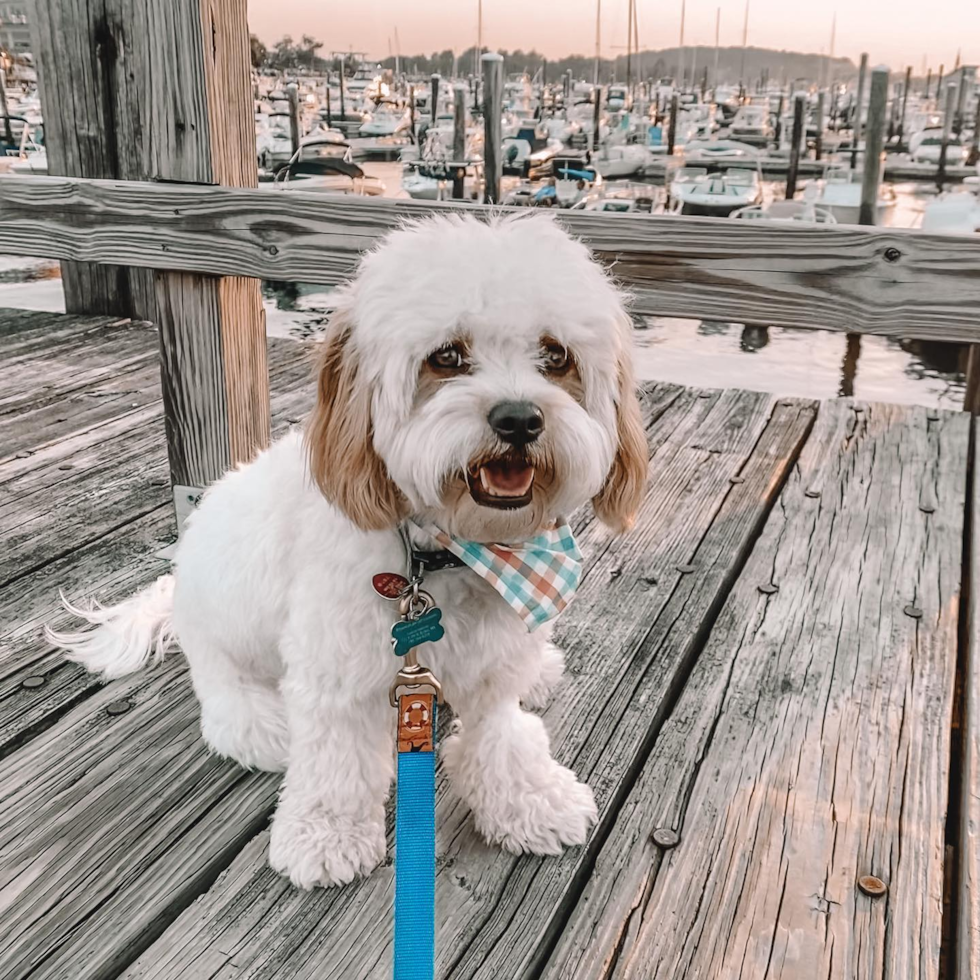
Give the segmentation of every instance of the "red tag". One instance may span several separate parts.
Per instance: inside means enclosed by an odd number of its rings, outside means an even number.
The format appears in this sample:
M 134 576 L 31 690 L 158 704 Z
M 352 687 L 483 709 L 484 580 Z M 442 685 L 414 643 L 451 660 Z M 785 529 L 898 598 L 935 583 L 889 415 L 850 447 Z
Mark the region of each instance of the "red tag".
M 384 598 L 392 600 L 398 599 L 403 592 L 409 587 L 409 581 L 403 576 L 396 573 L 386 572 L 375 574 L 372 579 L 372 584 L 376 593 Z

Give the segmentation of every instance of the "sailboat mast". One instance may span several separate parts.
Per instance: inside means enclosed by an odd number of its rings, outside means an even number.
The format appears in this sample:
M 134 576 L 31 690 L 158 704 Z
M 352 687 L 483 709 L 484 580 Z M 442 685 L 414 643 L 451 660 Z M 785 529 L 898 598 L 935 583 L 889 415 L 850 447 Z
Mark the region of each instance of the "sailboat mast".
M 597 0 L 596 26 L 595 41 L 595 52 L 594 75 L 593 81 L 594 87 L 598 88 L 600 77 L 601 28 L 601 0 Z
M 629 0 L 628 7 L 628 27 L 626 75 L 626 86 L 628 95 L 632 93 L 632 53 L 633 31 L 633 14 L 634 0 Z
M 747 43 L 749 16 L 749 12 L 750 0 L 746 0 L 743 29 L 742 48 L 740 74 L 740 84 L 744 90 L 745 74 L 745 64 Z
M 680 87 L 683 88 L 685 76 L 685 62 L 684 39 L 686 8 L 686 0 L 682 0 L 681 7 L 680 33 L 679 40 L 679 54 L 680 66 L 679 79 Z
M 720 23 L 721 9 L 719 6 L 716 11 L 715 47 L 713 72 L 712 77 L 712 83 L 713 89 L 717 88 L 718 82 L 719 49 L 720 33 Z
M 477 44 L 474 62 L 474 75 L 478 80 L 481 74 L 482 40 L 482 0 L 478 0 L 478 17 Z

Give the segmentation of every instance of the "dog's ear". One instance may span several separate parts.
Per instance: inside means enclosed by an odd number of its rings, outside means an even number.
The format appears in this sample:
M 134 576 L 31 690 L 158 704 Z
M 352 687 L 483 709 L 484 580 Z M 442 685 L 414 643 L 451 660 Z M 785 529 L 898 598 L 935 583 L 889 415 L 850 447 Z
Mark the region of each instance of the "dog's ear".
M 380 530 L 395 526 L 402 517 L 402 499 L 373 444 L 370 391 L 359 368 L 358 355 L 351 341 L 351 321 L 347 312 L 339 311 L 332 319 L 320 356 L 316 405 L 308 423 L 305 437 L 311 477 L 325 497 L 342 511 L 355 525 L 364 530 Z
M 634 523 L 644 490 L 649 460 L 648 446 L 628 350 L 621 356 L 618 371 L 618 393 L 616 406 L 617 448 L 613 463 L 602 490 L 593 499 L 593 506 L 598 516 L 605 524 L 618 533 L 628 530 Z

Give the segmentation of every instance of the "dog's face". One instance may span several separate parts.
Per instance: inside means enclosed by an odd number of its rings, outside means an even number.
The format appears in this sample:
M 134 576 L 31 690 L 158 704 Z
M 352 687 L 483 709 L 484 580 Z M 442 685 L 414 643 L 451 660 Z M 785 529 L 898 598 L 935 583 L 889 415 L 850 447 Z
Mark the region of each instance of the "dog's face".
M 387 529 L 408 515 L 468 540 L 511 542 L 525 539 L 592 498 L 600 517 L 617 530 L 630 525 L 640 498 L 647 465 L 647 446 L 632 381 L 629 322 L 619 295 L 582 245 L 572 240 L 549 218 L 538 216 L 483 221 L 455 216 L 425 221 L 392 233 L 379 248 L 365 257 L 356 281 L 343 292 L 323 348 L 317 404 L 307 434 L 311 473 L 324 494 L 362 529 Z

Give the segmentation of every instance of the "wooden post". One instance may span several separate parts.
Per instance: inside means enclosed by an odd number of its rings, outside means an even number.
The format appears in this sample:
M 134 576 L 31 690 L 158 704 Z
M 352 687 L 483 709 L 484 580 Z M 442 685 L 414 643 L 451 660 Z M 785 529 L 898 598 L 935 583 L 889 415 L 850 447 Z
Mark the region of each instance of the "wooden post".
M 968 166 L 975 166 L 980 160 L 980 93 L 978 93 L 978 97 L 976 101 L 973 132 L 968 155 L 966 162 Z
M 795 197 L 801 145 L 804 141 L 805 109 L 806 96 L 798 93 L 794 98 L 792 137 L 785 195 L 787 200 L 791 200 Z
M 502 112 L 503 90 L 503 56 L 495 52 L 488 52 L 481 57 L 483 77 L 484 105 L 484 202 L 488 204 L 500 204 L 500 186 L 502 174 Z
M 602 104 L 602 89 L 600 85 L 593 88 L 593 123 L 592 150 L 593 154 L 598 153 L 600 146 L 600 128 Z
M 928 100 L 930 96 L 932 72 L 930 67 L 927 72 L 924 96 L 925 100 Z
M 822 157 L 822 151 L 824 127 L 825 104 L 826 94 L 825 90 L 820 90 L 818 94 L 817 109 L 817 130 L 814 148 L 815 161 L 820 161 Z
M 465 85 L 457 84 L 454 88 L 454 129 L 453 150 L 454 176 L 452 194 L 453 199 L 462 199 L 464 195 L 466 147 L 466 109 L 467 91 Z
M 868 53 L 861 53 L 856 103 L 852 121 L 852 138 L 851 169 L 856 169 L 857 156 L 862 128 L 862 113 L 868 61 Z
M 299 109 L 298 87 L 296 83 L 292 81 L 287 87 L 287 94 L 289 105 L 290 135 L 292 152 L 294 155 L 298 153 L 301 143 Z
M 957 91 L 956 108 L 954 117 L 953 130 L 956 136 L 960 138 L 963 127 L 963 121 L 964 103 L 966 87 L 966 65 L 960 69 L 957 85 Z
M 668 145 L 667 152 L 668 156 L 672 156 L 674 152 L 679 102 L 678 93 L 675 91 L 671 98 L 668 126 Z
M 906 69 L 905 79 L 903 89 L 898 132 L 898 140 L 899 148 L 904 148 L 905 140 L 905 126 L 908 96 L 911 84 L 912 70 L 911 64 Z
M 879 67 L 872 70 L 867 124 L 865 132 L 865 150 L 859 221 L 863 225 L 876 225 L 881 168 L 881 161 L 884 145 L 883 140 L 888 93 L 889 73 L 887 67 Z
M 946 170 L 948 154 L 948 147 L 953 116 L 955 109 L 955 100 L 956 96 L 955 85 L 951 83 L 947 88 L 945 103 L 942 138 L 936 176 L 936 182 L 937 190 L 942 192 L 946 178 Z
M 339 98 L 340 106 L 341 126 L 346 135 L 346 126 L 347 122 L 346 117 L 345 94 L 346 94 L 345 73 L 345 58 L 342 53 L 339 58 Z
M 430 77 L 430 100 L 429 126 L 434 129 L 437 124 L 439 91 L 440 88 L 441 76 L 434 72 Z
M 332 128 L 332 119 L 331 96 L 329 82 L 328 82 L 325 87 L 326 118 L 328 129 Z
M 784 108 L 784 94 L 780 92 L 778 100 L 776 116 L 775 139 L 776 147 L 779 148 L 782 136 L 782 120 Z
M 255 187 L 257 180 L 248 32 L 242 0 L 110 0 L 96 5 L 83 0 L 40 0 L 33 9 L 33 48 L 38 70 L 50 174 L 75 177 L 148 180 Z M 159 329 L 163 393 L 172 482 L 180 511 L 231 465 L 248 459 L 269 442 L 269 399 L 264 315 L 258 281 L 66 263 L 63 282 L 68 311 L 133 315 L 154 321 Z
M 2 112 L 4 138 L 8 145 L 13 143 L 13 137 L 11 129 L 9 113 L 7 102 L 5 83 L 5 73 L 3 69 L 0 69 L 0 112 Z

